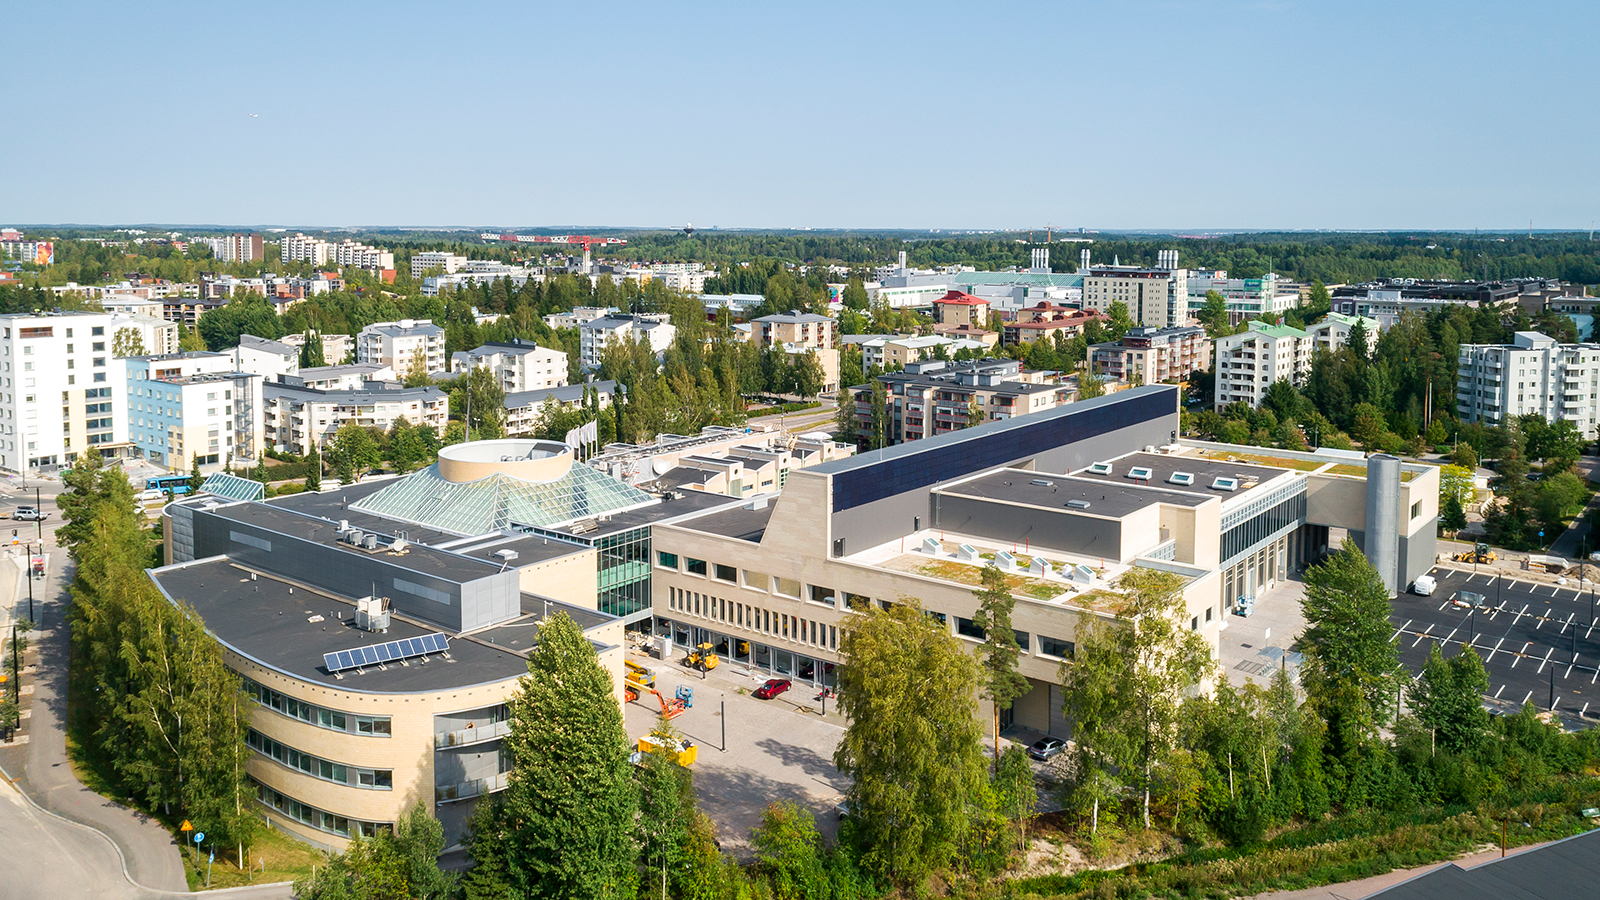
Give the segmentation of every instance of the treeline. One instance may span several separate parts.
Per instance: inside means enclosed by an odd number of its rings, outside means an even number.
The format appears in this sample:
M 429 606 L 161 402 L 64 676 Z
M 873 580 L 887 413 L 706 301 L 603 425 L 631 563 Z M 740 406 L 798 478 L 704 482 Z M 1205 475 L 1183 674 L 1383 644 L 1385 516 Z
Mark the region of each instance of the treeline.
M 65 490 L 58 499 L 65 521 L 56 534 L 77 565 L 71 592 L 70 724 L 91 764 L 108 779 L 116 796 L 127 797 L 171 827 L 185 818 L 206 835 L 220 856 L 241 864 L 261 822 L 245 769 L 249 703 L 238 677 L 224 665 L 220 649 L 191 608 L 170 604 L 144 572 L 159 551 L 142 525 L 131 487 L 121 469 L 99 469 L 99 459 L 83 455 L 63 476 Z

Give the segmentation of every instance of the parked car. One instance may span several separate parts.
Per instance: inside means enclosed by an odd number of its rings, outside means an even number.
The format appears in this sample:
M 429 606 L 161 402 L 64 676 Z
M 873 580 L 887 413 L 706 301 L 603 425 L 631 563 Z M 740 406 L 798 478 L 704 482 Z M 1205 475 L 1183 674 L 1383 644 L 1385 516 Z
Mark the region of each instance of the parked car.
M 1436 580 L 1432 576 L 1426 575 L 1421 575 L 1414 581 L 1411 589 L 1414 594 L 1425 597 L 1431 595 L 1437 586 Z
M 32 506 L 18 506 L 13 513 L 13 519 L 23 521 L 41 521 L 47 518 L 47 514 L 36 507 Z
M 842 819 L 852 815 L 853 809 L 848 799 L 843 799 L 833 808 L 837 817 Z
M 771 699 L 785 692 L 790 688 L 792 683 L 789 679 L 774 678 L 767 681 L 753 692 L 753 696 L 759 699 Z
M 1026 752 L 1035 760 L 1046 761 L 1063 752 L 1065 748 L 1065 742 L 1060 739 L 1047 737 L 1037 741 L 1028 748 Z
M 153 489 L 149 489 L 140 492 L 135 495 L 135 500 L 141 503 L 164 500 L 168 494 L 165 491 Z

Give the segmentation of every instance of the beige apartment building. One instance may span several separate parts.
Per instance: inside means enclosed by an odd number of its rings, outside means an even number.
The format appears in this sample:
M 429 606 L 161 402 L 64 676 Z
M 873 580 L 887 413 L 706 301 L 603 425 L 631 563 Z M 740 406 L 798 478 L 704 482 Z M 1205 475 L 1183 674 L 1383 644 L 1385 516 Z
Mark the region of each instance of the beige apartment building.
M 990 305 L 988 301 L 959 290 L 951 290 L 943 298 L 933 301 L 934 319 L 935 325 L 965 326 L 976 329 L 987 328 Z
M 356 338 L 357 363 L 379 363 L 390 366 L 397 374 L 410 371 L 416 358 L 420 355 L 429 375 L 435 375 L 446 371 L 448 361 L 444 353 L 445 339 L 444 330 L 430 321 L 405 319 L 399 321 L 374 323 L 363 328 Z
M 752 335 L 762 347 L 781 347 L 792 356 L 814 353 L 823 371 L 822 396 L 837 392 L 839 385 L 839 356 L 836 348 L 836 324 L 830 317 L 815 314 L 791 312 L 760 317 L 752 320 Z
M 1095 371 L 1115 377 L 1122 382 L 1147 384 L 1185 379 L 1191 372 L 1209 370 L 1211 363 L 1211 343 L 1203 329 L 1191 326 L 1159 329 L 1145 327 L 1131 328 L 1121 341 L 1091 345 L 1090 358 Z
M 1310 372 L 1316 341 L 1307 332 L 1284 325 L 1270 325 L 1251 319 L 1247 332 L 1219 337 L 1215 342 L 1215 408 L 1220 411 L 1232 403 L 1242 402 L 1257 409 L 1273 381 L 1287 381 L 1299 387 Z

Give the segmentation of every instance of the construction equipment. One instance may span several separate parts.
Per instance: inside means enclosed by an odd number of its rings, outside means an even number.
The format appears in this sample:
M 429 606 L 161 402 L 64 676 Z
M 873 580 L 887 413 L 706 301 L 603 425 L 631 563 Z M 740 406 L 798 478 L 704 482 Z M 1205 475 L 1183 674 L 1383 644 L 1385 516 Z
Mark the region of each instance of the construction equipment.
M 720 661 L 711 642 L 700 643 L 697 648 L 689 653 L 683 663 L 690 668 L 706 672 L 717 667 Z
M 502 233 L 480 233 L 480 238 L 486 241 L 496 241 L 518 243 L 536 243 L 581 245 L 583 249 L 583 263 L 585 274 L 590 270 L 590 249 L 592 245 L 606 246 L 627 244 L 626 240 L 618 238 L 603 238 L 584 235 L 563 235 L 555 236 L 510 234 Z
M 1473 550 L 1459 553 L 1453 556 L 1454 561 L 1480 564 L 1494 563 L 1497 558 L 1496 554 L 1492 551 L 1487 543 L 1477 543 Z
M 641 737 L 637 745 L 640 754 L 648 752 L 662 754 L 684 768 L 692 765 L 697 759 L 698 747 L 693 741 L 682 738 L 670 738 L 654 734 Z
M 654 672 L 646 667 L 630 660 L 625 660 L 626 674 L 627 681 L 636 682 L 647 687 L 654 687 L 656 677 Z
M 648 686 L 629 678 L 625 683 L 625 696 L 628 702 L 633 702 L 646 693 L 654 695 L 659 702 L 661 715 L 665 718 L 670 719 L 682 714 L 688 707 L 688 703 L 682 699 L 676 698 L 669 700 L 653 687 Z

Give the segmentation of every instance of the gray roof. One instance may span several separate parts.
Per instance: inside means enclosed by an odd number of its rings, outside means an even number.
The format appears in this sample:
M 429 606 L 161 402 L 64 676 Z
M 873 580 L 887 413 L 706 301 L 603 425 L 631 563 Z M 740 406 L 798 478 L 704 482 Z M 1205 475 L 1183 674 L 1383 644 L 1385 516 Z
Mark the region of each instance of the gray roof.
M 290 396 L 307 401 L 332 402 L 353 405 L 369 403 L 406 401 L 414 399 L 444 399 L 444 391 L 432 386 L 418 387 L 397 387 L 390 389 L 366 389 L 326 390 L 270 381 L 265 383 L 264 393 L 267 397 Z
M 810 313 L 802 313 L 792 310 L 786 313 L 781 313 L 755 318 L 753 322 L 792 323 L 805 323 L 832 322 L 831 317 Z
M 324 380 L 352 374 L 372 374 L 390 367 L 380 363 L 355 363 L 347 365 L 334 365 L 304 368 L 300 369 L 299 376 L 303 381 Z
M 271 353 L 285 357 L 292 357 L 298 359 L 299 350 L 277 341 L 246 334 L 241 334 L 239 340 L 239 347 L 257 351 Z
M 569 385 L 507 394 L 504 403 L 505 409 L 517 409 L 529 406 L 541 405 L 547 398 L 553 398 L 559 403 L 565 404 L 581 401 L 585 387 L 594 387 L 604 394 L 615 394 L 617 384 L 613 379 L 585 384 Z
M 472 358 L 491 355 L 497 353 L 503 355 L 525 355 L 541 349 L 540 345 L 531 341 L 525 342 L 487 342 L 476 348 L 469 350 L 454 352 L 451 357 Z
M 1119 519 L 1155 503 L 1197 507 L 1207 502 L 1208 497 L 1192 493 L 1141 487 L 1132 482 L 1125 485 L 1019 469 L 1003 469 L 935 490 L 939 493 L 1024 505 L 1061 513 Z M 1089 503 L 1087 508 L 1077 509 L 1066 507 L 1067 502 L 1075 500 Z
M 774 510 L 773 502 L 777 498 L 772 498 L 759 509 L 750 509 L 748 503 L 708 513 L 684 522 L 680 526 L 698 531 L 757 543 L 761 541 Z
M 395 336 L 405 336 L 443 334 L 443 329 L 427 320 L 418 320 L 409 328 L 403 327 L 396 323 L 375 323 L 364 330 Z
M 1244 495 L 1248 491 L 1241 483 L 1235 492 L 1224 492 L 1212 487 L 1217 478 L 1256 479 L 1263 484 L 1285 473 L 1287 469 L 1256 464 L 1202 458 L 1193 454 L 1177 455 L 1153 454 L 1138 452 L 1103 461 L 1112 463 L 1111 475 L 1101 475 L 1091 472 L 1086 468 L 1072 473 L 1077 477 L 1115 484 L 1130 484 L 1134 482 L 1126 476 L 1132 467 L 1145 467 L 1152 470 L 1149 485 L 1169 490 L 1208 494 L 1218 496 L 1226 500 Z M 1174 473 L 1187 473 L 1193 476 L 1193 484 L 1188 486 L 1173 485 L 1169 480 Z
M 1594 896 L 1595 871 L 1600 870 L 1600 830 L 1592 830 L 1554 843 L 1495 860 L 1467 869 L 1453 862 L 1369 896 L 1369 900 L 1548 900 Z

